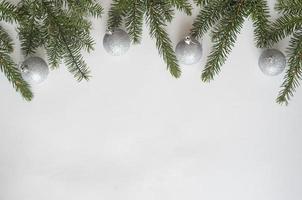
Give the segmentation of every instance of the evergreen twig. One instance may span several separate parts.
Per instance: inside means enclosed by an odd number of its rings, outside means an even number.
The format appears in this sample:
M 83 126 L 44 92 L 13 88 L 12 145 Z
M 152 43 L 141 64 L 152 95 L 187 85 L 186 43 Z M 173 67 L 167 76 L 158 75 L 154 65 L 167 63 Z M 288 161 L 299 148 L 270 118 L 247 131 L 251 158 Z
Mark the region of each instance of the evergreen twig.
M 91 24 L 86 17 L 92 16 L 95 17 L 99 17 L 102 12 L 102 7 L 93 0 L 84 0 L 80 1 L 76 0 L 22 0 L 18 6 L 18 10 L 20 17 L 19 28 L 21 44 L 23 50 L 25 54 L 31 54 L 35 52 L 38 47 L 43 46 L 45 47 L 50 65 L 54 68 L 58 67 L 62 60 L 64 61 L 70 71 L 79 82 L 83 79 L 88 80 L 90 76 L 88 67 L 83 58 L 81 51 L 84 50 L 89 51 L 93 50 L 94 41 L 90 34 Z
M 177 63 L 177 59 L 175 55 L 174 51 L 172 47 L 171 41 L 168 36 L 168 35 L 163 27 L 165 26 L 164 21 L 158 12 L 158 5 L 154 4 L 153 1 L 148 1 L 147 7 L 147 23 L 149 24 L 151 37 L 155 37 L 156 41 L 156 45 L 165 62 L 167 63 L 167 67 L 172 75 L 175 77 L 180 77 L 181 73 L 180 69 Z
M 284 81 L 281 87 L 281 91 L 280 91 L 276 101 L 280 104 L 288 105 L 289 101 L 293 97 L 296 90 L 299 85 L 302 78 L 302 1 L 298 0 L 279 0 L 276 5 L 276 9 L 283 15 L 276 20 L 272 25 L 273 28 L 271 32 L 270 31 L 269 45 L 271 45 L 287 37 L 292 35 L 289 46 L 287 50 L 288 54 L 288 65 L 289 67 L 284 78 Z
M 201 37 L 209 30 L 213 28 L 212 40 L 214 44 L 213 49 L 209 56 L 204 70 L 201 77 L 203 81 L 207 82 L 213 79 L 220 71 L 221 66 L 224 64 L 236 41 L 238 35 L 245 20 L 249 16 L 251 16 L 255 27 L 255 37 L 257 41 L 257 46 L 262 46 L 266 45 L 268 35 L 269 23 L 269 14 L 266 0 L 214 0 L 210 1 L 204 0 L 196 0 L 196 3 L 202 7 L 200 12 L 194 22 L 191 31 L 191 35 L 197 38 Z
M 0 3 L 0 21 L 4 21 L 12 23 L 13 22 L 17 20 L 18 16 L 18 15 L 16 11 L 16 6 L 4 0 L 1 0 Z
M 23 79 L 19 70 L 16 65 L 11 58 L 9 54 L 13 51 L 13 46 L 11 38 L 9 36 L 1 26 L 0 28 L 0 71 L 4 73 L 8 80 L 16 90 L 16 91 L 21 93 L 21 94 L 25 100 L 30 101 L 33 97 L 33 93 L 32 93 L 29 85 Z
M 289 58 L 288 62 L 289 64 L 289 68 L 286 73 L 283 84 L 282 83 L 282 88 L 277 99 L 277 103 L 284 104 L 288 105 L 288 103 L 291 98 L 299 85 L 302 78 L 302 31 L 298 31 L 300 32 L 295 33 L 292 38 L 290 42 L 290 45 L 288 49 L 289 53 Z
M 215 28 L 213 32 L 213 40 L 214 44 L 213 49 L 209 56 L 204 70 L 202 74 L 202 80 L 207 82 L 213 79 L 215 75 L 219 73 L 221 67 L 227 59 L 227 55 L 231 52 L 231 50 L 235 43 L 237 38 L 237 35 L 240 31 L 242 27 L 244 21 L 244 17 L 243 12 L 238 12 L 235 8 L 233 11 L 228 13 L 224 17 L 220 22 Z
M 256 46 L 262 48 L 268 46 L 270 34 L 269 34 L 271 26 L 270 28 L 269 16 L 270 18 L 267 2 L 264 0 L 259 0 L 254 3 L 251 11 L 251 15 L 255 29 L 254 28 L 254 33 L 256 42 Z
M 191 6 L 187 0 L 113 0 L 111 7 L 109 12 L 108 29 L 112 29 L 117 28 L 123 25 L 124 21 L 128 32 L 133 43 L 139 43 L 141 39 L 142 34 L 143 18 L 146 22 L 149 27 L 150 36 L 156 40 L 156 45 L 160 54 L 163 58 L 167 65 L 167 67 L 172 75 L 175 77 L 179 77 L 181 73 L 171 42 L 165 29 L 167 22 L 171 22 L 173 18 L 174 14 L 174 8 L 183 11 L 187 14 L 191 14 Z
M 4 73 L 8 80 L 16 90 L 18 92 L 22 95 L 25 100 L 29 101 L 33 98 L 33 94 L 31 90 L 29 85 L 24 81 L 19 70 L 16 65 L 13 61 L 9 54 L 13 52 L 13 45 L 12 40 L 5 30 L 0 26 L 0 71 Z M 17 21 L 18 17 L 16 6 L 13 5 L 8 2 L 2 0 L 0 3 L 0 21 L 3 21 L 11 23 Z
M 133 9 L 130 9 L 126 16 L 125 22 L 126 26 L 127 29 L 131 39 L 132 39 L 133 43 L 139 43 L 141 40 L 142 31 L 143 21 L 145 11 L 145 7 L 142 1 L 140 0 L 131 0 L 130 2 L 129 0 L 130 7 Z

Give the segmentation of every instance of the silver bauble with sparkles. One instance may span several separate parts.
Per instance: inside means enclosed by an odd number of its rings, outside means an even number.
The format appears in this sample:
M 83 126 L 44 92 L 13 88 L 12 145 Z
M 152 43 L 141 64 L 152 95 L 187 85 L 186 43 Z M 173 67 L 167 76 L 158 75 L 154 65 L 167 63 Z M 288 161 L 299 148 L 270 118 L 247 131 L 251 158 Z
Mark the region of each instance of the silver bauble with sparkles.
M 261 70 L 265 75 L 271 76 L 275 76 L 281 74 L 284 70 L 286 66 L 286 58 L 284 54 L 278 50 L 274 49 L 266 49 L 262 54 L 259 59 L 259 63 L 258 63 Z
M 103 39 L 103 45 L 106 51 L 110 54 L 114 56 L 119 56 L 124 54 L 129 50 L 131 41 L 130 40 L 129 36 L 124 30 L 120 29 L 115 29 L 112 31 L 108 31 L 105 35 Z
M 202 45 L 195 39 L 188 36 L 187 37 L 178 43 L 176 47 L 175 52 L 179 62 L 182 64 L 189 65 L 195 64 L 200 61 L 200 60 L 202 56 Z
M 20 67 L 22 76 L 25 81 L 31 84 L 38 84 L 44 81 L 47 77 L 49 73 L 49 69 L 47 64 L 42 58 L 38 57 L 29 57 L 22 63 Z

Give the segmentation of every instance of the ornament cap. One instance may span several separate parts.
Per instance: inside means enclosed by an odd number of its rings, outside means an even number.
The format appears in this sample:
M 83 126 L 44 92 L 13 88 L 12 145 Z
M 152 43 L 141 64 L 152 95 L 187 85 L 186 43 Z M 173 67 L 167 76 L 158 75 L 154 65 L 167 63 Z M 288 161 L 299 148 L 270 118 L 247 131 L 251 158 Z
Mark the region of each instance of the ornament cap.
M 187 45 L 188 43 L 188 45 L 192 43 L 191 37 L 190 36 L 186 36 L 184 40 Z
M 106 34 L 112 35 L 113 34 L 113 30 L 111 29 L 107 29 L 106 32 Z
M 29 72 L 29 68 L 28 65 L 24 65 L 22 64 L 20 68 L 22 72 L 27 73 Z

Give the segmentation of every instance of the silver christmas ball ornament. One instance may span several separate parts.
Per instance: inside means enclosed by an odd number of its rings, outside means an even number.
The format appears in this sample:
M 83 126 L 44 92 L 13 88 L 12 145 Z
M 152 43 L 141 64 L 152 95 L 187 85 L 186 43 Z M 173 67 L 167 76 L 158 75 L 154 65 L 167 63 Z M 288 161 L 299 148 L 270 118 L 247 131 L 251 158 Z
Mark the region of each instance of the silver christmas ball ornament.
M 261 70 L 265 75 L 271 76 L 275 76 L 281 74 L 284 70 L 286 66 L 286 58 L 284 54 L 278 50 L 274 49 L 266 49 L 261 55 L 259 59 L 259 63 L 258 63 Z
M 129 36 L 124 30 L 120 29 L 115 29 L 111 31 L 107 31 L 103 39 L 103 45 L 105 50 L 110 54 L 114 56 L 120 56 L 124 54 L 129 50 L 131 41 L 130 40 Z
M 202 56 L 202 46 L 199 41 L 189 36 L 187 36 L 187 37 L 178 43 L 175 50 L 176 55 L 178 59 L 181 64 L 190 65 L 195 64 L 200 61 L 200 60 Z
M 47 77 L 49 73 L 49 69 L 47 64 L 42 58 L 38 57 L 29 57 L 22 63 L 20 67 L 21 73 L 22 76 L 25 81 L 31 84 L 38 84 L 44 81 Z

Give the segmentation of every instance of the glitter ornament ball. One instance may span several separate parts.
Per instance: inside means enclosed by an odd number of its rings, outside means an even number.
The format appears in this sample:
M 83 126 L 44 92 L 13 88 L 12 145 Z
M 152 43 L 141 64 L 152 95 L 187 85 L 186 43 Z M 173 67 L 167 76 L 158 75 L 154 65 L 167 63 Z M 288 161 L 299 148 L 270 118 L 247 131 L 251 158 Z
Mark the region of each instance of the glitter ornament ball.
M 274 49 L 266 49 L 262 54 L 259 59 L 259 66 L 262 72 L 266 75 L 271 76 L 275 76 L 281 74 L 284 70 L 286 66 L 286 58 L 283 53 L 278 50 Z
M 120 56 L 124 54 L 129 50 L 131 41 L 130 40 L 129 36 L 124 30 L 120 29 L 116 29 L 112 31 L 108 31 L 105 35 L 103 39 L 103 45 L 105 50 L 110 54 L 114 56 Z
M 190 65 L 195 64 L 200 61 L 200 60 L 202 56 L 202 48 L 201 44 L 197 40 L 187 36 L 187 37 L 178 43 L 175 50 L 176 55 L 178 59 L 181 64 Z
M 38 57 L 29 57 L 22 63 L 20 67 L 22 76 L 25 81 L 31 84 L 38 84 L 44 81 L 47 77 L 49 73 L 49 69 L 47 64 L 42 58 Z

